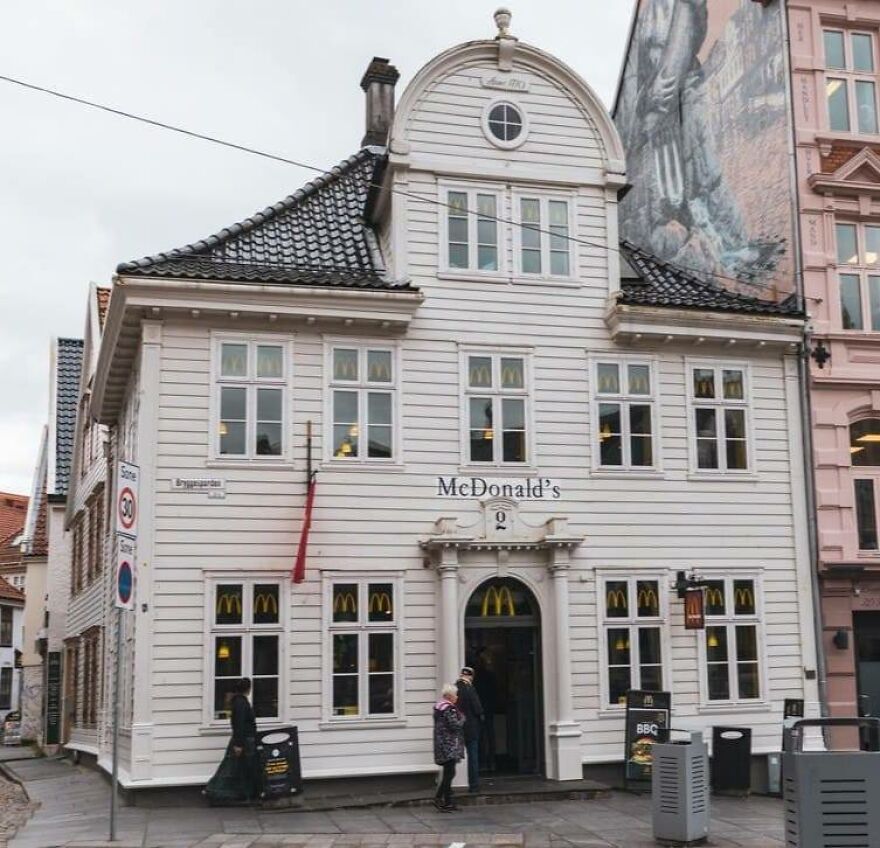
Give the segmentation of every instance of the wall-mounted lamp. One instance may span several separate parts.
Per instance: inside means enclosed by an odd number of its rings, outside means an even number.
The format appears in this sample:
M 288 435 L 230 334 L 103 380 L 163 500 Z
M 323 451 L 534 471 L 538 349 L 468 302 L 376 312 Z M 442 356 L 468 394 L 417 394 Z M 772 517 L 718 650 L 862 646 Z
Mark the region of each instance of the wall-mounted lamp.
M 847 630 L 842 629 L 838 629 L 834 635 L 832 641 L 835 647 L 841 650 L 846 650 L 849 646 L 849 634 Z

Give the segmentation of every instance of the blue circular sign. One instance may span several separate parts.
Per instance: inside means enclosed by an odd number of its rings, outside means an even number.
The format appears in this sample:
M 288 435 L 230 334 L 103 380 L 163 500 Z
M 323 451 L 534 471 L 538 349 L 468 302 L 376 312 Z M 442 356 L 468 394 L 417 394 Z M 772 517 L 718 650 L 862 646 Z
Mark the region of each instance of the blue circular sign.
M 133 576 L 131 566 L 127 561 L 123 561 L 119 566 L 117 579 L 118 589 L 118 597 L 121 603 L 128 604 L 132 596 L 133 582 Z

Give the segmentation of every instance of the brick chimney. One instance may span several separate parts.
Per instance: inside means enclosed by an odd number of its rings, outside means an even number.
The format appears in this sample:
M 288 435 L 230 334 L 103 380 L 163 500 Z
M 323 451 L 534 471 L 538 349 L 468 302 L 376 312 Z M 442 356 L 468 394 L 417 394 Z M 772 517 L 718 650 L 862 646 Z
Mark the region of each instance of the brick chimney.
M 361 142 L 362 146 L 386 146 L 394 114 L 394 95 L 395 87 L 400 75 L 396 68 L 386 58 L 374 57 L 365 72 L 360 84 L 366 95 L 366 132 Z

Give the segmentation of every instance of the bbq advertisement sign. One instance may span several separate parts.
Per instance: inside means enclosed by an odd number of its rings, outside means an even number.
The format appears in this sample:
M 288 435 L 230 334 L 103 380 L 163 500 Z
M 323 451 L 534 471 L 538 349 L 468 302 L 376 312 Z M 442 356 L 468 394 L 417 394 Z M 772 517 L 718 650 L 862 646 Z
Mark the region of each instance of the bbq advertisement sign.
M 637 690 L 630 690 L 627 694 L 625 729 L 625 778 L 627 782 L 651 780 L 653 760 L 653 744 L 667 740 L 670 726 L 671 696 L 668 692 Z
M 258 733 L 256 747 L 262 773 L 263 797 L 267 799 L 279 798 L 301 793 L 303 788 L 298 740 L 298 731 L 296 727 L 285 727 Z

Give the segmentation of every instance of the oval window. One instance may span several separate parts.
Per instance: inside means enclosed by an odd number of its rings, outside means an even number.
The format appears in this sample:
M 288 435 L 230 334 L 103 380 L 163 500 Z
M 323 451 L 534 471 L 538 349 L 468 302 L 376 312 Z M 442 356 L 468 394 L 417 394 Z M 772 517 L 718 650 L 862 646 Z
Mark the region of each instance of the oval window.
M 490 110 L 488 117 L 488 126 L 491 133 L 497 140 L 508 143 L 514 141 L 522 134 L 524 122 L 522 114 L 516 107 L 508 103 L 499 103 Z

